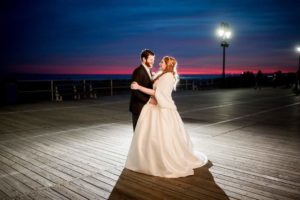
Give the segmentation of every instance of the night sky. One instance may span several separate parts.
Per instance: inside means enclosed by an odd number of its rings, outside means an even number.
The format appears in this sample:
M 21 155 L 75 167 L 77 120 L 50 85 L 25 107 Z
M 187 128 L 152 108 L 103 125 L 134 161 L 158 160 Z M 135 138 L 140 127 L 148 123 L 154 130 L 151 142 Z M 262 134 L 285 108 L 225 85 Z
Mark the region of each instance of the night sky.
M 139 56 L 141 49 L 150 48 L 155 52 L 156 56 L 155 68 L 157 68 L 160 59 L 167 54 L 176 57 L 179 63 L 179 72 L 183 74 L 221 74 L 222 60 L 222 50 L 218 39 L 215 33 L 218 26 L 222 21 L 229 23 L 233 31 L 233 36 L 226 51 L 226 73 L 240 73 L 244 71 L 252 71 L 256 73 L 259 69 L 266 73 L 271 73 L 278 70 L 285 72 L 296 72 L 298 65 L 298 56 L 295 50 L 296 45 L 300 43 L 300 0 L 195 0 L 159 0 L 136 1 L 116 0 L 51 0 L 47 1 L 39 0 L 5 0 L 0 3 L 1 7 L 1 58 L 0 65 L 2 74 L 14 73 L 91 74 L 129 74 L 140 63 Z

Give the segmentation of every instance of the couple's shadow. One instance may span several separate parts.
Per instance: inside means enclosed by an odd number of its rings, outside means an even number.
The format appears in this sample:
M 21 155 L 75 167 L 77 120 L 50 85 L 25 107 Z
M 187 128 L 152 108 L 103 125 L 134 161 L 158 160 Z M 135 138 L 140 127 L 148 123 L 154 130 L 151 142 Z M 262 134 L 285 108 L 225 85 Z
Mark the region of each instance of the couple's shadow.
M 216 184 L 212 175 L 208 169 L 214 165 L 209 161 L 206 165 L 200 168 L 195 169 L 195 175 L 182 178 L 163 178 L 145 175 L 146 174 L 137 173 L 124 168 L 115 186 L 110 195 L 109 199 L 113 200 L 118 199 L 170 199 L 174 200 L 179 199 L 222 199 L 226 200 L 229 199 L 223 190 Z

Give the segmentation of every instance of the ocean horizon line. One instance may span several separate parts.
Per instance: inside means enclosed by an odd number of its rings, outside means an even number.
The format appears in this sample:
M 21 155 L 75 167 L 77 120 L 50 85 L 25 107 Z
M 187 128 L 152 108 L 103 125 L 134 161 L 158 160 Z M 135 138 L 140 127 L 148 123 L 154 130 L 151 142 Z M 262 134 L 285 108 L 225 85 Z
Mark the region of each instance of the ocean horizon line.
M 131 74 L 43 74 L 23 73 L 18 73 L 20 74 L 15 74 L 6 78 L 6 79 L 15 80 L 46 80 L 44 81 L 53 80 L 72 80 L 76 81 L 81 80 L 127 80 L 131 79 Z M 183 74 L 179 75 L 180 79 L 211 79 L 220 78 L 222 74 Z M 237 76 L 235 75 L 229 75 L 229 74 L 225 76 Z
M 78 74 L 62 74 L 56 73 L 58 74 L 50 73 L 15 73 L 5 77 L 5 79 L 18 80 L 76 80 L 74 81 L 83 80 L 128 80 L 131 78 L 131 74 Z M 221 78 L 223 74 L 179 74 L 180 79 L 212 79 Z M 242 74 L 226 74 L 226 77 L 235 77 L 240 75 Z M 271 75 L 266 73 L 265 75 Z

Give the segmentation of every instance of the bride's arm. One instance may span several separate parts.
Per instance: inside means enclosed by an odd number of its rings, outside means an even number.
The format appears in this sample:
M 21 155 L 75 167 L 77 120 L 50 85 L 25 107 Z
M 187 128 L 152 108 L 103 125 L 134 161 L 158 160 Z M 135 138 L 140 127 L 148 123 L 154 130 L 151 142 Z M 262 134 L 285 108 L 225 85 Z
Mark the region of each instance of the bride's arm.
M 131 85 L 131 89 L 136 90 L 138 90 L 142 92 L 151 96 L 154 96 L 155 94 L 155 90 L 147 88 L 144 87 L 139 85 L 137 82 L 133 82 Z

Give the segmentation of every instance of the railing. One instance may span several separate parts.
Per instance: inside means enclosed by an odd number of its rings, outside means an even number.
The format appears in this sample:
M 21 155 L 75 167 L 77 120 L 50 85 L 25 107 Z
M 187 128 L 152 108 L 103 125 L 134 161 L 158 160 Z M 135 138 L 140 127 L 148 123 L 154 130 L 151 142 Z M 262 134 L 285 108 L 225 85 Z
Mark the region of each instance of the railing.
M 44 100 L 59 101 L 70 100 L 91 99 L 95 99 L 101 96 L 112 96 L 116 94 L 128 94 L 130 91 L 130 80 L 21 80 L 14 83 L 7 88 L 8 92 L 12 102 L 16 97 L 19 102 L 27 102 Z M 191 90 L 206 89 L 214 86 L 214 80 L 212 79 L 198 80 L 182 79 L 177 86 L 177 90 Z
M 21 80 L 13 82 L 2 82 L 0 85 L 0 92 L 1 94 L 0 103 L 11 104 L 18 102 L 22 103 L 38 101 L 60 101 L 69 100 L 92 99 L 96 99 L 102 96 L 111 96 L 119 94 L 130 94 L 130 80 L 126 79 L 122 80 L 116 79 L 114 80 Z M 186 90 L 198 90 L 218 88 L 243 87 L 255 87 L 255 82 L 253 78 L 249 79 L 241 77 L 227 77 L 224 83 L 221 79 L 181 79 L 177 87 L 177 91 Z M 293 83 L 293 79 L 284 79 L 280 82 L 275 82 L 269 77 L 265 77 L 261 84 L 264 86 L 272 86 L 274 87 L 286 84 L 286 88 L 291 87 L 291 83 Z

